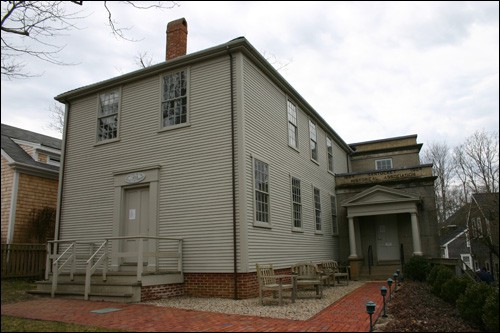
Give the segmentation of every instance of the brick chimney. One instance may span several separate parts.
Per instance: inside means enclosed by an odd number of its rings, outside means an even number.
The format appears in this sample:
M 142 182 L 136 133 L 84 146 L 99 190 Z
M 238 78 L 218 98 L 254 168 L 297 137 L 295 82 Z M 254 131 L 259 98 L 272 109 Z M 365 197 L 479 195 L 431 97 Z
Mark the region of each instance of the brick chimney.
M 167 26 L 167 30 L 166 32 L 167 36 L 166 53 L 166 59 L 167 61 L 186 54 L 187 46 L 187 33 L 188 35 L 187 26 L 187 21 L 183 18 L 177 20 L 169 22 Z

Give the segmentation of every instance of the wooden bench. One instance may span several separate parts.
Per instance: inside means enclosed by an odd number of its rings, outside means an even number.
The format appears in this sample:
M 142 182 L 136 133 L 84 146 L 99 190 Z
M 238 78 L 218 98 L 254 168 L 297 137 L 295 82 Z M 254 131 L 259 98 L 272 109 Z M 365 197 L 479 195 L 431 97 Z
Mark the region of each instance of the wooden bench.
M 315 292 L 315 298 L 322 298 L 322 278 L 321 271 L 319 270 L 317 265 L 310 262 L 301 262 L 296 264 L 291 267 L 292 274 L 296 276 L 297 298 L 305 298 L 299 296 L 299 291 L 302 289 L 309 289 L 314 288 Z
M 291 299 L 293 304 L 295 302 L 296 290 L 296 286 L 294 282 L 295 276 L 291 275 L 276 275 L 273 269 L 272 264 L 256 264 L 256 268 L 258 281 L 259 285 L 259 296 L 261 304 L 264 305 L 263 295 L 267 291 L 272 291 L 274 299 L 278 296 L 280 306 L 282 305 L 283 291 L 291 290 Z
M 340 283 L 340 279 L 344 279 L 348 286 L 350 277 L 349 270 L 349 266 L 340 266 L 337 261 L 325 261 L 321 263 L 322 274 L 323 273 L 325 277 L 324 281 L 326 285 L 334 285 L 336 279 L 338 285 Z

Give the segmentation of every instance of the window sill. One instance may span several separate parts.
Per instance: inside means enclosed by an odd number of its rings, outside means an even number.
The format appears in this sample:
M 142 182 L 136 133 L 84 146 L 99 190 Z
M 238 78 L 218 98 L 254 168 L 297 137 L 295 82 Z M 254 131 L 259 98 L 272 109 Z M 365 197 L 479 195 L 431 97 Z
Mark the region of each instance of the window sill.
M 113 139 L 105 140 L 96 142 L 93 147 L 100 146 L 110 143 L 119 142 L 120 140 L 120 138 L 115 138 Z
M 304 233 L 303 229 L 301 228 L 292 227 L 292 232 L 297 233 Z
M 181 128 L 189 127 L 191 126 L 190 123 L 182 123 L 184 124 L 173 125 L 162 127 L 159 131 L 158 129 L 158 133 L 165 132 Z
M 256 227 L 261 228 L 270 229 L 272 228 L 270 223 L 261 222 L 257 221 L 254 221 L 253 226 Z
M 320 231 L 316 230 L 314 234 L 317 235 L 324 235 L 323 231 Z
M 315 164 L 319 166 L 319 162 L 316 160 L 312 158 L 311 157 L 311 161 Z
M 300 152 L 297 147 L 295 147 L 289 144 L 288 146 L 293 150 L 298 153 L 300 153 Z

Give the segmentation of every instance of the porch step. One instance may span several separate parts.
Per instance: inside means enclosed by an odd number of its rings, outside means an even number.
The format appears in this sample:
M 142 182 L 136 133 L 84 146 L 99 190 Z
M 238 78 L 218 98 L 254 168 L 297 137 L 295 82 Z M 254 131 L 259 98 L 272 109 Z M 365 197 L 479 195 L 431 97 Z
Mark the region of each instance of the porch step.
M 361 268 L 359 278 L 361 280 L 375 280 L 373 281 L 381 280 L 385 281 L 389 278 L 393 278 L 393 274 L 399 269 L 401 272 L 401 266 L 399 262 L 393 264 L 389 264 L 385 263 L 380 265 L 372 266 L 370 272 L 366 265 Z
M 134 293 L 89 293 L 89 300 L 94 301 L 107 301 L 121 303 L 129 303 L 134 302 Z M 55 297 L 77 299 L 84 299 L 84 292 L 70 291 L 55 291 Z M 26 292 L 33 295 L 44 296 L 51 297 L 51 290 L 31 290 Z

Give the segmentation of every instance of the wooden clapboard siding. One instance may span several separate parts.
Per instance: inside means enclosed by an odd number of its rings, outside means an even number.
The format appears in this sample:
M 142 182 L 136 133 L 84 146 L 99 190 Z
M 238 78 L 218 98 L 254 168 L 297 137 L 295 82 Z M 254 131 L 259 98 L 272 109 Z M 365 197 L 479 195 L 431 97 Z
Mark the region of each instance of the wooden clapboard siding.
M 288 96 L 249 61 L 244 61 L 244 98 L 246 154 L 245 158 L 247 209 L 249 268 L 260 262 L 271 262 L 277 264 L 277 267 L 285 267 L 302 260 L 320 260 L 331 258 L 335 244 L 331 234 L 331 221 L 330 194 L 334 193 L 334 176 L 327 171 L 326 132 L 322 123 L 310 115 L 308 111 L 300 108 L 295 96 Z M 253 197 L 253 173 L 252 158 L 257 158 L 269 164 L 270 182 L 270 209 L 271 229 L 254 226 Z M 292 232 L 292 212 L 290 176 L 301 179 L 301 189 L 303 216 L 303 232 Z M 298 151 L 288 146 L 287 97 L 297 105 L 299 144 Z M 315 222 L 313 192 L 313 186 L 320 189 L 322 216 L 322 234 L 315 233 Z M 311 161 L 309 147 L 309 119 L 314 121 L 317 128 L 318 164 Z M 333 135 L 328 133 L 334 143 L 334 151 L 335 167 L 342 171 L 347 169 L 347 154 L 340 149 L 333 139 Z

